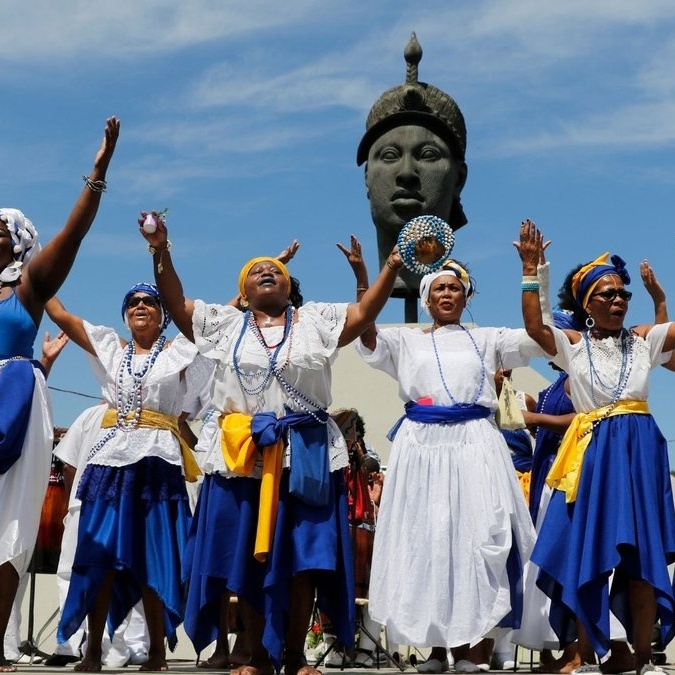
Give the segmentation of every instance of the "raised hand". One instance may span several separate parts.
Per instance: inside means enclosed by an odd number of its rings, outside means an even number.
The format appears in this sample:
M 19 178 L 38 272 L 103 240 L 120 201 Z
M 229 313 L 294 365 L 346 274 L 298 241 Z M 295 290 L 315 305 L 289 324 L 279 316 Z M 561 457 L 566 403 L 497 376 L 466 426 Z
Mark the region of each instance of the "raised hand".
M 294 239 L 291 244 L 280 252 L 276 257 L 281 263 L 287 264 L 295 255 L 300 247 L 300 243 L 295 239 Z

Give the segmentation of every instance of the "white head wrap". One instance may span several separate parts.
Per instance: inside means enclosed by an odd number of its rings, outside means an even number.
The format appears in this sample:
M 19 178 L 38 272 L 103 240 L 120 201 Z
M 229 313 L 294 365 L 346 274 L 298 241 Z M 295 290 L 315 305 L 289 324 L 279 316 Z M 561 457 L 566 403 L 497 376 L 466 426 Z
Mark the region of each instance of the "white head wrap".
M 421 303 L 426 312 L 429 314 L 429 296 L 432 283 L 437 279 L 443 276 L 450 275 L 456 277 L 463 286 L 467 302 L 473 294 L 473 285 L 467 271 L 454 260 L 450 260 L 445 263 L 443 268 L 435 272 L 430 273 L 422 277 L 420 284 L 420 295 Z
M 5 267 L 0 274 L 0 282 L 11 283 L 17 280 L 21 276 L 23 264 L 27 264 L 33 255 L 40 251 L 41 247 L 38 241 L 38 234 L 32 223 L 20 210 L 11 208 L 0 208 L 0 218 L 6 223 L 11 236 L 13 247 L 13 262 Z

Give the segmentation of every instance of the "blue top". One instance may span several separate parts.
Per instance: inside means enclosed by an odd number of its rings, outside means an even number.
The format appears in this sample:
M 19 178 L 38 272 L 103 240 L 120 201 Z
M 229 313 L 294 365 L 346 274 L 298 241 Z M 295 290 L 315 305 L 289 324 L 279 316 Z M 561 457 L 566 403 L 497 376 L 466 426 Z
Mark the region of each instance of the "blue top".
M 12 296 L 0 301 L 0 360 L 18 356 L 33 358 L 33 347 L 36 337 L 38 328 L 30 315 L 13 290 Z

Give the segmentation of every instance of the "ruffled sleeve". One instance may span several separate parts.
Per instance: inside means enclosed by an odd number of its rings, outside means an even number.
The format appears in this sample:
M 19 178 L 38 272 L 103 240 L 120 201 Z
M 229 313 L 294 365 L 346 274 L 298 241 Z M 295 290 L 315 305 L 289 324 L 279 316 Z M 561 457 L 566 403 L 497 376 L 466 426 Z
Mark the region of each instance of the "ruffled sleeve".
M 120 344 L 120 339 L 116 332 L 111 328 L 104 326 L 95 326 L 86 321 L 83 321 L 85 331 L 95 352 L 95 357 L 89 354 L 89 358 L 90 364 L 98 381 L 104 386 L 108 378 L 108 373 L 112 373 L 116 372 L 118 363 L 122 355 L 122 348 Z
M 372 351 L 365 347 L 360 340 L 356 340 L 355 345 L 356 351 L 363 359 L 367 363 L 371 366 L 386 373 L 396 379 L 398 376 L 398 365 L 400 350 L 400 328 L 377 329 L 377 340 L 375 349 Z
M 192 325 L 196 345 L 200 353 L 212 359 L 220 359 L 231 350 L 233 340 L 235 340 L 242 326 L 244 314 L 237 308 L 229 305 L 207 304 L 200 300 L 195 300 Z
M 530 358 L 543 356 L 544 352 L 538 344 L 528 336 L 525 329 L 521 329 L 499 328 L 497 336 L 497 351 L 499 358 L 499 364 L 502 368 L 509 369 L 528 365 Z
M 300 321 L 303 325 L 303 331 L 308 338 L 311 351 L 315 359 L 326 359 L 332 363 L 337 355 L 338 342 L 346 321 L 348 304 L 344 303 L 321 303 L 309 302 L 302 306 L 298 311 Z
M 652 327 L 647 335 L 646 340 L 649 348 L 651 367 L 654 367 L 668 361 L 673 351 L 663 353 L 663 348 L 667 333 L 671 323 L 657 324 Z

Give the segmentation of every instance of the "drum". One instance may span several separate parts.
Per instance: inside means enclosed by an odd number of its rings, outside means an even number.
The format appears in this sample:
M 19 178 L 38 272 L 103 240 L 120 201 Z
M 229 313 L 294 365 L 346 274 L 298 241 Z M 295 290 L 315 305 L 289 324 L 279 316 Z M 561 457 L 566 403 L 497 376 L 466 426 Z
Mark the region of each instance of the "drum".
M 39 573 L 56 574 L 61 550 L 61 543 L 64 527 L 63 521 L 68 510 L 68 497 L 65 484 L 64 463 L 53 454 L 49 480 L 41 513 L 40 522 L 34 555 L 35 571 Z

